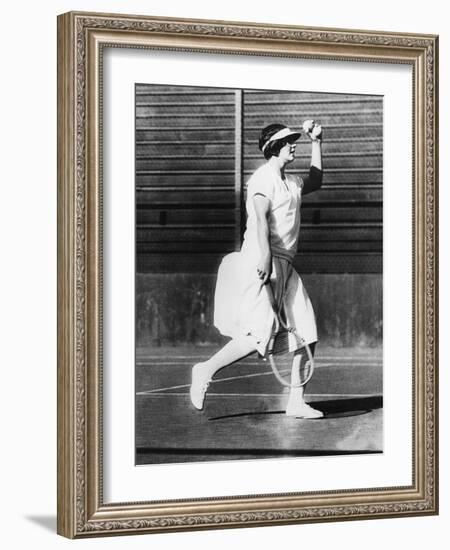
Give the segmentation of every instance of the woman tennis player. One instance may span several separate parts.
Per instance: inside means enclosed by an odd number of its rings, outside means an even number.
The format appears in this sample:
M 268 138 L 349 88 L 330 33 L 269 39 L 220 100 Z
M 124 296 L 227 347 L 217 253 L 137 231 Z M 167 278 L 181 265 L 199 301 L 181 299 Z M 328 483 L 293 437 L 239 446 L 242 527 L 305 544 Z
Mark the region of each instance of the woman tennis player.
M 286 166 L 294 161 L 296 144 L 302 132 L 292 130 L 282 124 L 271 124 L 260 132 L 259 147 L 267 161 L 250 177 L 247 186 L 247 224 L 241 251 L 225 256 L 219 268 L 215 296 L 214 324 L 222 334 L 231 337 L 230 341 L 208 360 L 193 366 L 190 393 L 191 402 L 196 409 L 202 411 L 209 382 L 219 370 L 239 360 L 256 351 L 265 355 L 274 324 L 275 314 L 265 285 L 270 285 L 276 302 L 283 305 L 285 318 L 313 352 L 317 337 L 315 317 L 311 302 L 299 276 L 292 266 L 296 254 L 300 227 L 300 208 L 302 196 L 320 189 L 322 181 L 321 127 L 309 119 L 303 125 L 304 132 L 311 142 L 311 164 L 308 176 L 303 179 L 285 172 Z M 320 418 L 323 414 L 306 403 L 304 397 L 304 386 L 300 387 L 293 381 L 286 409 L 286 415 L 309 419 Z

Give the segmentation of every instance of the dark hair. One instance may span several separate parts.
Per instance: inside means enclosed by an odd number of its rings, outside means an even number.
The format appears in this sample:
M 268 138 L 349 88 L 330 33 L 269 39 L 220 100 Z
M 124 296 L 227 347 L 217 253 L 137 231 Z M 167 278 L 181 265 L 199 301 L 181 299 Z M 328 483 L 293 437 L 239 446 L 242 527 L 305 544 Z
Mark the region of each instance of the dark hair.
M 269 125 L 262 129 L 259 139 L 259 148 L 261 151 L 265 143 L 274 135 L 288 126 L 281 124 L 274 123 Z M 280 151 L 284 145 L 290 141 L 289 137 L 284 139 L 277 140 L 268 144 L 264 150 L 263 153 L 266 160 L 273 156 L 279 156 Z

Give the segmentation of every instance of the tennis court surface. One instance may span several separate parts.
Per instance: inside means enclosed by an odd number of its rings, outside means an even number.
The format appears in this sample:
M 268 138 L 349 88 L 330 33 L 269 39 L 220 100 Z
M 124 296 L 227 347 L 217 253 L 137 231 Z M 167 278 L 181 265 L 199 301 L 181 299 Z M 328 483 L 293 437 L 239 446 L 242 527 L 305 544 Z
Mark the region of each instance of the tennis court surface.
M 194 410 L 189 399 L 191 368 L 194 363 L 207 359 L 217 349 L 210 347 L 176 347 L 139 348 L 136 352 L 136 464 L 144 464 L 303 456 L 372 453 L 382 452 L 383 429 L 382 398 L 382 348 L 318 348 L 316 354 L 316 368 L 313 378 L 307 387 L 306 399 L 325 414 L 323 419 L 305 420 L 287 417 L 284 413 L 288 393 L 275 378 L 268 363 L 254 355 L 219 372 L 209 387 L 203 411 Z

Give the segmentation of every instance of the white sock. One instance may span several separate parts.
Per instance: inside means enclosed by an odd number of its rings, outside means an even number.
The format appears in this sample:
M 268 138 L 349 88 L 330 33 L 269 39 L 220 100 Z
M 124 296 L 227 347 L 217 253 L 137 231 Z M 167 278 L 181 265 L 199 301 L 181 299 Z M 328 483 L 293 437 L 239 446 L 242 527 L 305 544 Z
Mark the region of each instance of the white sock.
M 207 369 L 210 379 L 221 369 L 245 357 L 256 350 L 255 344 L 251 337 L 245 336 L 233 339 L 229 342 L 208 360 L 202 363 L 203 368 Z
M 294 386 L 300 386 L 301 379 L 300 378 L 300 368 L 303 357 L 301 353 L 299 353 L 294 356 L 294 358 L 291 371 L 291 385 Z
M 299 406 L 305 403 L 304 396 L 305 391 L 305 387 L 300 385 L 301 380 L 300 375 L 300 369 L 302 361 L 304 358 L 302 354 L 298 352 L 294 357 L 291 373 L 291 385 L 296 387 L 291 387 L 290 392 L 289 399 L 289 403 L 295 402 Z

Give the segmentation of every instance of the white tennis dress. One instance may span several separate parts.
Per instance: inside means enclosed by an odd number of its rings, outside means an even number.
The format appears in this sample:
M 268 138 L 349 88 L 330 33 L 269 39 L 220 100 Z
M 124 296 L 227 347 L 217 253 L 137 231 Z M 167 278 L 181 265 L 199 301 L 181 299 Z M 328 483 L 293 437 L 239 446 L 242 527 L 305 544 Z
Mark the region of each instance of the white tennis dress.
M 297 272 L 293 269 L 292 262 L 297 251 L 300 225 L 300 209 L 303 180 L 292 175 L 286 175 L 284 182 L 269 163 L 264 163 L 250 178 L 247 185 L 247 226 L 241 251 L 229 254 L 222 260 L 218 273 L 215 295 L 214 324 L 223 335 L 234 337 L 245 335 L 255 338 L 255 346 L 260 354 L 264 356 L 274 321 L 274 313 L 267 294 L 267 290 L 257 275 L 256 267 L 261 255 L 258 242 L 256 213 L 254 209 L 253 198 L 255 194 L 262 194 L 270 200 L 269 230 L 272 255 L 272 268 L 271 283 L 277 303 L 283 305 L 289 326 L 296 327 L 296 332 L 309 344 L 317 341 L 317 331 L 314 313 L 310 299 Z

